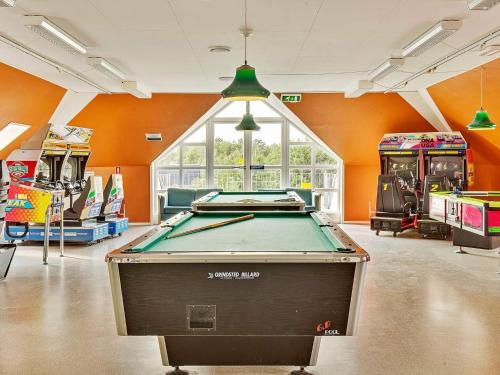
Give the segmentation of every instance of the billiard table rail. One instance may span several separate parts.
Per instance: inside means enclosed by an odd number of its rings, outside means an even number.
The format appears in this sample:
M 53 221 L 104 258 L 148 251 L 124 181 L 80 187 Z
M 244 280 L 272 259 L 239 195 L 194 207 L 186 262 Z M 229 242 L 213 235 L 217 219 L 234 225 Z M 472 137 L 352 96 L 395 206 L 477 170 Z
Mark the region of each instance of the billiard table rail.
M 189 249 L 174 252 L 162 251 L 142 251 L 134 252 L 134 248 L 143 243 L 149 241 L 153 244 L 157 241 L 163 240 L 166 235 L 174 228 L 195 215 L 210 215 L 214 212 L 200 212 L 196 213 L 185 211 L 178 214 L 118 249 L 107 254 L 105 260 L 109 263 L 161 263 L 198 262 L 202 261 L 207 263 L 230 262 L 292 262 L 323 262 L 336 263 L 363 262 L 371 260 L 369 254 L 354 241 L 333 221 L 329 215 L 323 212 L 308 213 L 304 212 L 294 212 L 295 215 L 310 215 L 328 239 L 338 247 L 344 249 L 351 249 L 353 252 L 321 251 L 309 250 L 305 249 L 300 251 L 287 251 L 267 249 L 266 251 L 208 251 L 202 252 Z M 279 216 L 279 212 L 272 211 L 264 213 Z M 240 214 L 249 213 L 245 211 Z M 225 212 L 217 212 L 222 214 Z
M 246 210 L 257 211 L 273 211 L 277 210 L 284 211 L 304 211 L 306 206 L 305 202 L 295 191 L 279 192 L 250 192 L 246 193 L 228 192 L 222 192 L 214 191 L 192 202 L 192 209 L 194 212 L 203 211 L 242 211 Z M 224 195 L 230 196 L 235 195 L 243 195 L 246 194 L 250 197 L 254 196 L 258 198 L 261 195 L 267 195 L 286 196 L 285 200 L 280 199 L 254 202 L 236 201 L 216 201 L 217 197 Z

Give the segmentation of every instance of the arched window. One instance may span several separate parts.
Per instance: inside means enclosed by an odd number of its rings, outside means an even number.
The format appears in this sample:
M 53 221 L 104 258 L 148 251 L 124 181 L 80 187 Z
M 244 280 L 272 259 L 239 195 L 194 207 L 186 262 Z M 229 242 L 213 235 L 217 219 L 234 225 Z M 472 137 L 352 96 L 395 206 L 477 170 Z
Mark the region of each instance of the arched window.
M 197 188 L 214 187 L 221 188 L 227 191 L 248 191 L 266 189 L 280 189 L 288 187 L 309 188 L 322 194 L 322 209 L 332 212 L 340 220 L 341 212 L 342 160 L 330 150 L 320 145 L 311 133 L 307 135 L 300 127 L 287 119 L 265 102 L 250 102 L 250 110 L 261 130 L 247 133 L 236 131 L 235 127 L 239 122 L 245 112 L 245 102 L 231 102 L 226 104 L 216 113 L 185 134 L 155 160 L 153 168 L 155 176 L 154 182 L 155 194 L 166 191 L 170 187 Z

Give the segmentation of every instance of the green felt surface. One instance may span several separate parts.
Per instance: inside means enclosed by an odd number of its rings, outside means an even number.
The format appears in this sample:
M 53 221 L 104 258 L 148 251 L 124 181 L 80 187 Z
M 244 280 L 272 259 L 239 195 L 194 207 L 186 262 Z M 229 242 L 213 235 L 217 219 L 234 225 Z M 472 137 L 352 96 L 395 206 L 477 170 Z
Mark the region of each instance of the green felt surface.
M 238 203 L 238 201 L 249 199 L 258 200 L 264 202 L 273 202 L 277 200 L 284 199 L 288 199 L 288 194 L 280 192 L 275 193 L 269 192 L 251 192 L 249 193 L 220 193 L 209 200 L 208 203 Z
M 335 251 L 336 247 L 315 221 L 308 214 L 284 214 L 256 214 L 253 219 L 172 239 L 164 239 L 168 234 L 169 229 L 154 239 L 149 239 L 133 248 L 137 251 L 160 252 L 224 252 L 229 251 L 256 252 L 260 251 L 315 252 L 326 252 Z M 181 232 L 241 216 L 247 213 L 236 212 L 238 213 L 223 213 L 196 215 L 185 221 L 171 230 L 170 234 Z

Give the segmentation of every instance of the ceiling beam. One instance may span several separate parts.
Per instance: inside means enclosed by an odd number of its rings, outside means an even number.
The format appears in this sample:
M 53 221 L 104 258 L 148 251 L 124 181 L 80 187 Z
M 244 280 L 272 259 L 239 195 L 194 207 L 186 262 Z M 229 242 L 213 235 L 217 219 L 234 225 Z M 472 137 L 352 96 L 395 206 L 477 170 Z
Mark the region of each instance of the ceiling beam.
M 88 103 L 94 99 L 97 93 L 79 93 L 69 90 L 68 90 L 63 97 L 60 102 L 58 106 L 53 113 L 49 121 L 50 124 L 62 125 L 66 125 L 82 110 L 86 107 Z
M 405 92 L 399 92 L 399 95 L 407 102 L 423 117 L 438 131 L 445 132 L 453 131 L 432 98 L 426 88 L 415 91 Z

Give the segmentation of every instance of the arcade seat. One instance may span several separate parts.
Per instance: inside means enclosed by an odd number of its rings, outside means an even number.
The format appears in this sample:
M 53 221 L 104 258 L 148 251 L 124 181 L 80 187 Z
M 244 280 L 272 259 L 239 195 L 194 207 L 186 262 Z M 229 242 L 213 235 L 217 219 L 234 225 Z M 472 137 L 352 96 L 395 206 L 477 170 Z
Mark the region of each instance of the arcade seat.
M 70 207 L 64 211 L 64 219 L 65 225 L 80 227 L 90 224 L 92 225 L 96 223 L 102 207 L 102 182 L 101 177 L 91 176 L 86 181 L 81 179 L 80 183 L 82 190 L 80 194 L 76 200 L 71 202 Z
M 371 230 L 374 230 L 378 236 L 381 231 L 386 231 L 393 232 L 394 237 L 400 232 L 415 227 L 416 215 L 411 211 L 412 203 L 404 199 L 402 190 L 396 176 L 388 175 L 381 175 L 378 177 L 377 200 L 377 206 L 376 216 L 371 218 Z
M 448 178 L 444 175 L 425 175 L 423 201 L 421 215 L 421 219 L 417 221 L 417 229 L 421 237 L 425 237 L 429 235 L 437 235 L 444 239 L 446 239 L 451 233 L 451 225 L 437 221 L 429 218 L 429 193 L 432 192 L 446 191 L 450 190 L 449 186 L 450 186 Z
M 10 184 L 10 179 L 8 169 L 4 160 L 0 160 L 0 280 L 6 278 L 8 272 L 16 249 L 16 245 L 11 243 L 3 243 L 3 229 L 5 222 L 5 210 L 7 202 L 8 192 Z

